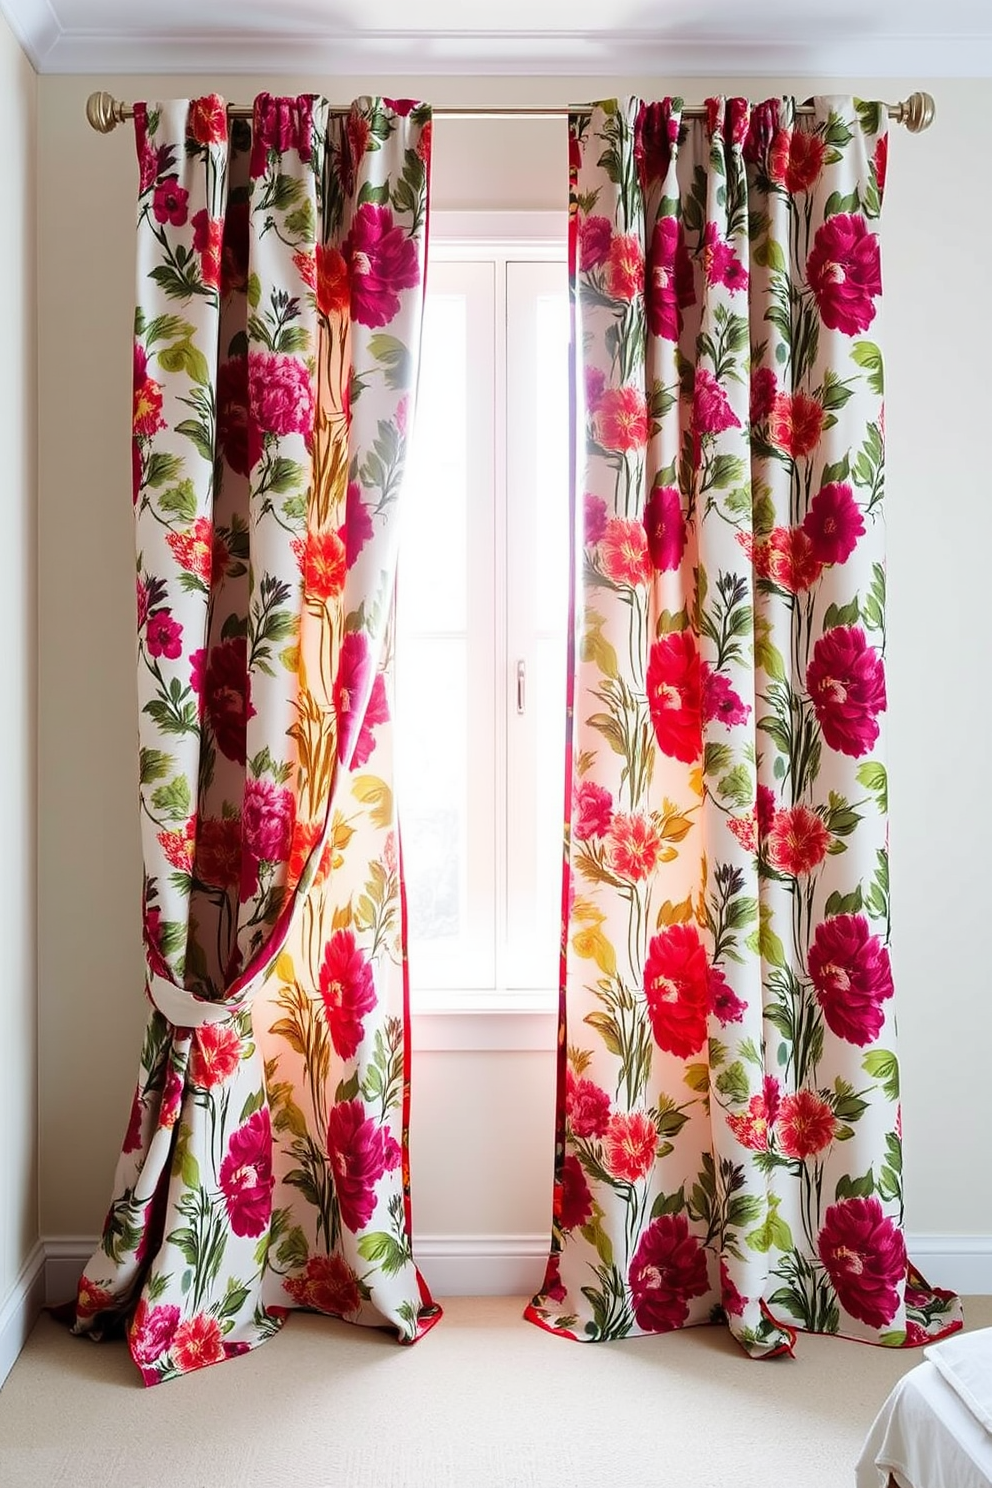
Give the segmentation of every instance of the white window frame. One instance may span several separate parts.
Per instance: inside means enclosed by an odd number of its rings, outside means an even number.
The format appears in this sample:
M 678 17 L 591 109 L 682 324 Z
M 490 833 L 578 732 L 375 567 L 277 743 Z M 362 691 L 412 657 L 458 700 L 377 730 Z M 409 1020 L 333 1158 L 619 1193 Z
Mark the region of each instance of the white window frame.
M 557 1031 L 557 988 L 505 987 L 505 969 L 497 962 L 496 988 L 452 991 L 417 989 L 410 999 L 414 1050 L 434 1051 L 479 1050 L 546 1050 L 554 1048 Z M 493 261 L 563 262 L 567 253 L 567 212 L 517 211 L 477 212 L 432 211 L 429 224 L 428 288 L 431 262 Z M 497 492 L 507 490 L 505 417 L 507 376 L 502 338 L 498 338 L 494 361 L 496 422 L 493 468 Z M 495 572 L 495 624 L 497 635 L 507 635 L 506 595 L 508 579 L 504 568 Z M 506 781 L 507 741 L 502 730 L 495 730 L 496 782 Z M 505 273 L 496 272 L 496 315 L 506 322 Z M 497 833 L 496 876 L 505 879 L 507 864 L 502 858 L 501 837 Z M 496 506 L 503 520 L 512 521 L 511 501 Z M 507 817 L 506 798 L 496 801 L 497 816 Z M 505 926 L 497 926 L 497 940 L 502 942 Z M 505 552 L 505 544 L 498 543 L 496 553 Z M 514 646 L 511 634 L 506 645 Z M 507 665 L 513 664 L 508 650 Z

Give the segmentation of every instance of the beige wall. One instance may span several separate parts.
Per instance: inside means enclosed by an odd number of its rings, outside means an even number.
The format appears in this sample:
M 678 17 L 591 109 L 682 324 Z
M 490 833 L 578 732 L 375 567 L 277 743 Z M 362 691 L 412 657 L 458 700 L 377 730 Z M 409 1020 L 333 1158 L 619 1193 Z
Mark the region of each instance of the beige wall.
M 6 23 L 0 19 L 0 135 L 4 142 L 3 204 L 0 210 L 0 281 L 4 300 L 0 362 L 0 449 L 4 454 L 0 487 L 0 633 L 3 637 L 2 679 L 4 706 L 0 742 L 0 788 L 3 794 L 3 867 L 0 888 L 0 944 L 5 952 L 0 984 L 0 1027 L 3 1031 L 4 1064 L 0 1097 L 0 1312 L 39 1237 L 37 1131 L 37 984 L 35 964 L 35 700 L 34 670 L 36 538 L 35 534 L 37 413 L 35 333 L 36 295 L 36 214 L 35 185 L 37 80 Z
M 992 515 L 981 449 L 989 421 L 986 349 L 992 341 L 992 301 L 987 246 L 992 237 L 992 201 L 982 185 L 965 189 L 982 160 L 978 144 L 992 100 L 992 83 L 936 80 L 938 123 L 927 136 L 894 133 L 886 204 L 890 577 L 889 673 L 895 964 L 900 988 L 909 1229 L 921 1233 L 992 1236 L 992 1187 L 975 1141 L 992 1129 L 992 1083 L 986 1073 L 992 1016 L 982 930 L 988 919 L 983 862 L 992 829 L 992 798 L 984 788 L 990 661 L 984 620 Z M 84 98 L 107 79 L 46 77 L 40 79 L 41 221 L 41 801 L 42 1225 L 46 1235 L 93 1233 L 99 1228 L 127 1110 L 142 1022 L 132 662 L 133 600 L 128 445 L 134 165 L 129 131 L 98 138 L 83 121 Z M 543 1049 L 468 1052 L 415 1043 L 412 1157 L 416 1229 L 426 1235 L 527 1235 L 547 1231 L 550 1184 L 553 1057 L 550 1034 Z M 563 207 L 564 135 L 561 120 L 457 123 L 442 119 L 436 124 L 435 207 Z M 681 91 L 696 99 L 715 89 L 704 80 L 654 81 L 449 79 L 377 79 L 377 91 L 418 94 L 437 103 L 552 104 L 615 93 Z M 202 90 L 204 79 L 112 79 L 119 97 L 154 97 Z M 268 79 L 271 89 L 319 88 L 339 102 L 371 87 L 369 80 Z M 859 81 L 865 96 L 902 97 L 920 81 Z M 249 99 L 259 79 L 210 80 L 231 98 Z M 766 94 L 790 88 L 784 79 L 726 85 L 724 90 Z

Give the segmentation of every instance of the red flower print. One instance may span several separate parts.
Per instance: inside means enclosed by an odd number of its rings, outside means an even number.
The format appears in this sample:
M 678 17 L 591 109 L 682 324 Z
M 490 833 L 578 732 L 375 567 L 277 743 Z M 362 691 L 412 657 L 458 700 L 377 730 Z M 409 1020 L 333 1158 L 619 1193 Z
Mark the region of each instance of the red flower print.
M 702 717 L 704 722 L 717 720 L 728 726 L 736 725 L 747 721 L 751 711 L 750 705 L 745 705 L 732 687 L 728 678 L 721 673 L 713 670 L 707 662 L 701 664 L 702 694 Z
M 830 1104 L 810 1090 L 801 1090 L 782 1098 L 776 1128 L 779 1151 L 786 1157 L 801 1160 L 817 1155 L 827 1148 L 834 1139 L 836 1128 L 835 1114 Z
M 245 637 L 234 637 L 211 648 L 202 678 L 202 690 L 207 717 L 218 748 L 226 758 L 244 765 L 246 758 L 246 721 L 256 713 L 250 702 L 250 690 L 247 669 L 247 645 Z
M 349 929 L 334 931 L 326 947 L 319 979 L 319 985 L 332 1042 L 337 1053 L 344 1059 L 351 1059 L 355 1055 L 364 1032 L 362 1018 L 375 1007 L 377 1001 L 372 968 L 357 946 L 353 932 Z
M 336 1104 L 330 1114 L 327 1136 L 327 1147 L 342 1223 L 347 1229 L 356 1232 L 366 1227 L 375 1209 L 374 1185 L 390 1167 L 395 1167 L 398 1149 L 387 1131 L 366 1115 L 363 1103 L 358 1099 Z
M 162 831 L 156 834 L 158 842 L 168 862 L 178 871 L 188 873 L 192 872 L 194 853 L 194 841 L 196 833 L 196 819 L 194 815 L 187 822 L 182 829 Z
M 889 952 L 880 939 L 872 934 L 864 915 L 843 914 L 826 919 L 817 928 L 808 956 L 808 968 L 825 1021 L 832 1032 L 849 1043 L 865 1046 L 877 1038 L 885 1021 L 881 1003 L 892 997 L 894 990 Z
M 180 1372 L 187 1373 L 222 1361 L 226 1356 L 220 1325 L 215 1317 L 202 1313 L 178 1325 L 172 1339 L 171 1352 L 174 1363 Z
M 722 967 L 710 966 L 708 974 L 710 1009 L 724 1027 L 730 1022 L 741 1022 L 747 1005 L 738 998 L 727 982 Z
M 727 394 L 707 367 L 697 367 L 692 396 L 692 409 L 693 427 L 697 434 L 721 434 L 724 429 L 740 429 L 741 422 L 727 400 Z
M 162 935 L 161 912 L 158 907 L 150 906 L 146 902 L 143 915 L 143 937 L 148 967 L 152 974 L 160 976 L 167 981 L 172 981 L 172 974 L 162 950 Z
M 710 1000 L 709 970 L 705 951 L 696 927 L 690 924 L 675 924 L 665 928 L 652 938 L 644 968 L 644 992 L 654 1040 L 661 1049 L 683 1058 L 696 1053 L 706 1041 Z
M 755 570 L 761 577 L 770 578 L 781 587 L 794 594 L 806 592 L 822 575 L 822 565 L 809 535 L 803 527 L 775 527 L 766 542 L 756 545 L 753 557 Z
M 358 482 L 350 482 L 347 488 L 346 499 L 346 514 L 344 527 L 338 531 L 345 544 L 347 565 L 351 567 L 373 534 L 373 523 L 371 515 L 361 496 L 361 488 Z
M 312 154 L 312 98 L 304 94 L 296 98 L 277 98 L 264 92 L 256 99 L 253 122 L 253 136 L 250 174 L 254 179 L 265 173 L 270 152 L 274 151 L 281 155 L 292 149 L 297 151 L 302 162 L 308 162 Z
M 394 221 L 390 207 L 363 203 L 356 212 L 343 248 L 349 271 L 351 287 L 350 306 L 352 319 L 368 327 L 383 326 L 394 319 L 400 308 L 399 290 L 414 287 L 420 284 L 420 266 L 415 243 Z
M 651 575 L 645 527 L 638 519 L 610 518 L 607 523 L 599 544 L 600 567 L 604 575 L 614 583 L 633 588 L 645 584 Z
M 749 277 L 748 273 L 731 244 L 719 235 L 715 223 L 711 222 L 706 225 L 703 241 L 704 245 L 703 258 L 707 280 L 710 285 L 722 284 L 733 292 L 746 289 Z
M 158 170 L 158 153 L 151 145 L 147 136 L 147 104 L 143 102 L 135 102 L 133 120 L 134 124 L 136 152 L 139 165 L 139 195 L 144 195 L 155 180 Z
M 193 230 L 193 247 L 201 256 L 200 270 L 203 284 L 209 287 L 219 287 L 221 279 L 221 266 L 223 219 L 211 218 L 206 209 L 201 209 L 190 219 Z
M 757 1094 L 751 1097 L 744 1112 L 732 1113 L 726 1116 L 726 1123 L 739 1143 L 750 1151 L 765 1152 L 768 1146 L 768 1129 L 771 1124 L 763 1095 Z
M 221 258 L 221 282 L 222 292 L 225 296 L 233 291 L 242 291 L 247 287 L 249 246 L 249 204 L 246 196 L 233 194 L 229 199 L 225 216 Z
M 767 1119 L 769 1126 L 773 1125 L 776 1120 L 780 1104 L 780 1089 L 777 1077 L 765 1075 L 763 1082 L 763 1094 Z
M 324 824 L 320 822 L 307 823 L 297 820 L 294 825 L 293 839 L 287 875 L 290 885 L 294 886 L 299 882 L 309 856 L 322 837 Z M 324 848 L 313 881 L 314 885 L 318 885 L 325 881 L 333 864 L 335 849 L 332 834 Z
M 371 135 L 371 127 L 368 119 L 357 107 L 353 107 L 345 121 L 345 139 L 342 154 L 342 172 L 347 196 L 352 194 L 355 173 L 368 148 Z
M 900 1305 L 899 1286 L 906 1278 L 907 1260 L 904 1239 L 900 1229 L 885 1215 L 877 1198 L 854 1197 L 828 1207 L 818 1241 L 819 1255 L 845 1311 L 870 1327 L 882 1328 L 893 1319 Z
M 251 416 L 262 430 L 284 436 L 294 433 L 302 434 L 309 445 L 313 430 L 314 404 L 314 386 L 306 364 L 296 357 L 262 350 L 250 350 L 248 357 L 248 391 Z
M 139 1150 L 142 1145 L 142 1131 L 144 1116 L 144 1108 L 140 1087 L 136 1087 L 133 1096 L 128 1125 L 122 1148 L 124 1154 Z
M 316 291 L 316 252 L 307 250 L 298 250 L 292 254 L 292 260 L 301 278 L 309 289 Z
M 149 655 L 156 658 L 162 656 L 172 660 L 178 659 L 182 649 L 182 627 L 172 616 L 168 610 L 158 610 L 149 615 L 146 625 L 146 644 Z
M 213 1023 L 204 1025 L 194 1030 L 190 1064 L 190 1076 L 193 1083 L 202 1089 L 213 1089 L 230 1079 L 239 1065 L 242 1054 L 242 1040 L 235 1028 L 227 1024 Z
M 726 819 L 726 825 L 735 838 L 746 851 L 753 853 L 757 851 L 757 834 L 755 817 L 753 813 L 739 817 L 731 816 Z
M 162 417 L 163 396 L 161 385 L 147 375 L 147 355 L 143 346 L 137 341 L 134 345 L 133 360 L 133 431 L 136 436 L 148 438 L 166 427 L 165 421 Z
M 318 243 L 316 247 L 316 290 L 318 310 L 325 315 L 340 314 L 349 310 L 351 294 L 347 263 L 342 253 L 333 245 Z
M 388 721 L 389 715 L 384 681 L 381 675 L 376 675 L 366 702 L 365 695 L 371 663 L 366 635 L 355 630 L 346 634 L 342 643 L 334 694 L 338 732 L 338 759 L 346 762 L 351 749 L 351 763 L 358 766 L 365 764 L 374 747 L 373 727 Z
M 184 1091 L 184 1080 L 179 1071 L 170 1065 L 165 1081 L 157 1116 L 157 1126 L 170 1129 L 175 1125 L 180 1113 Z
M 702 672 L 696 643 L 689 631 L 671 632 L 651 645 L 646 679 L 648 700 L 655 735 L 661 752 L 687 763 L 694 763 L 702 753 Z
M 785 186 L 787 191 L 792 194 L 811 191 L 820 178 L 826 154 L 826 146 L 822 137 L 814 133 L 798 130 L 779 129 L 775 134 L 769 154 L 769 174 L 772 181 Z
M 115 1299 L 111 1292 L 98 1286 L 83 1275 L 78 1284 L 76 1304 L 77 1315 L 81 1318 L 90 1318 L 113 1307 Z
M 643 449 L 648 438 L 648 413 L 644 395 L 637 387 L 629 386 L 605 389 L 593 414 L 592 421 L 593 435 L 597 443 L 604 449 L 623 453 Z
M 361 1306 L 361 1295 L 357 1277 L 343 1257 L 336 1255 L 315 1255 L 308 1259 L 305 1270 L 301 1274 L 287 1279 L 284 1284 L 286 1291 L 299 1305 L 327 1314 L 342 1316 L 356 1313 Z
M 217 441 L 229 465 L 236 473 L 247 476 L 262 457 L 263 445 L 262 435 L 256 420 L 249 419 L 248 400 L 248 361 L 244 357 L 230 360 L 219 365 L 217 383 Z
M 675 487 L 654 486 L 645 507 L 644 523 L 651 562 L 657 572 L 675 571 L 680 567 L 687 540 L 687 532 L 680 494 Z
M 796 460 L 809 455 L 817 448 L 823 428 L 824 410 L 819 401 L 800 391 L 793 394 L 781 392 L 776 395 L 770 409 L 769 420 L 769 432 L 772 443 Z
M 281 864 L 288 860 L 292 834 L 295 808 L 292 792 L 266 778 L 254 779 L 246 779 L 242 808 L 242 830 L 245 849 L 254 859 Z
M 756 813 L 757 827 L 759 840 L 764 841 L 771 830 L 777 808 L 775 792 L 769 786 L 759 785 L 757 790 Z
M 139 1366 L 151 1365 L 169 1349 L 179 1325 L 180 1309 L 173 1305 L 159 1305 L 150 1308 L 145 1300 L 140 1299 L 127 1330 L 130 1349 L 133 1358 Z
M 583 511 L 583 535 L 585 544 L 593 544 L 598 543 L 606 529 L 607 521 L 607 510 L 605 502 L 599 497 L 587 491 L 584 496 Z
M 688 254 L 680 221 L 673 217 L 662 217 L 655 223 L 647 260 L 645 289 L 647 321 L 651 334 L 676 342 L 682 330 L 683 310 L 696 302 L 692 264 Z
M 613 812 L 613 800 L 611 792 L 589 780 L 582 780 L 576 784 L 573 796 L 572 815 L 572 829 L 578 839 L 585 840 L 594 836 L 604 836 L 609 829 Z
M 181 227 L 186 223 L 188 215 L 188 190 L 178 185 L 178 176 L 170 176 L 159 182 L 153 196 L 153 215 L 159 224 L 171 223 L 174 227 Z
M 607 294 L 614 300 L 629 302 L 637 295 L 643 293 L 645 267 L 643 250 L 637 236 L 620 235 L 612 239 L 604 269 L 604 281 Z
M 827 630 L 816 642 L 806 675 L 806 687 L 825 741 L 830 748 L 854 758 L 868 754 L 879 736 L 878 713 L 886 709 L 887 701 L 883 660 L 868 643 L 861 627 L 838 626 Z
M 226 818 L 203 818 L 198 822 L 195 853 L 195 875 L 202 883 L 214 888 L 226 889 L 237 885 L 240 881 L 241 863 L 242 829 L 240 815 Z
M 730 1316 L 741 1316 L 744 1311 L 746 1302 L 730 1276 L 729 1271 L 722 1256 L 720 1262 L 721 1300 L 724 1311 Z
M 556 1255 L 552 1255 L 549 1259 L 542 1289 L 542 1295 L 549 1300 L 560 1303 L 565 1300 L 567 1293 L 560 1276 L 560 1258 Z
M 580 250 L 579 267 L 582 272 L 587 272 L 602 265 L 608 259 L 612 237 L 612 223 L 607 217 L 595 215 L 581 219 L 579 226 L 579 246 Z
M 806 265 L 807 282 L 814 295 L 824 324 L 849 336 L 864 331 L 871 325 L 876 313 L 875 299 L 881 294 L 882 288 L 878 241 L 862 216 L 850 214 L 837 214 L 827 219 L 818 229 Z
M 636 1111 L 629 1114 L 618 1112 L 610 1117 L 603 1139 L 604 1164 L 613 1177 L 631 1183 L 638 1182 L 650 1172 L 654 1165 L 658 1143 L 658 1133 L 654 1124 L 644 1111 Z
M 689 1315 L 688 1299 L 705 1294 L 708 1287 L 706 1252 L 690 1232 L 685 1214 L 661 1215 L 643 1233 L 630 1266 L 629 1281 L 635 1317 L 639 1327 L 648 1332 L 666 1332 L 679 1328 Z
M 813 498 L 802 525 L 809 538 L 813 555 L 823 565 L 843 563 L 853 552 L 858 540 L 866 531 L 861 511 L 854 499 L 851 487 L 846 483 L 833 482 L 822 487 Z
M 592 1196 L 579 1161 L 575 1156 L 570 1154 L 564 1158 L 559 1181 L 555 1189 L 555 1216 L 561 1230 L 572 1230 L 588 1223 L 592 1215 Z
M 766 845 L 768 861 L 778 871 L 796 877 L 810 874 L 825 858 L 832 839 L 820 816 L 806 805 L 801 804 L 776 812 Z
M 262 1234 L 270 1220 L 273 1181 L 272 1172 L 272 1135 L 268 1107 L 256 1111 L 232 1134 L 219 1174 L 219 1185 L 224 1197 L 232 1230 L 236 1235 L 254 1237 Z
M 778 391 L 774 369 L 767 367 L 760 367 L 751 374 L 749 417 L 752 425 L 763 423 L 769 417 L 775 402 Z
M 209 584 L 212 574 L 214 542 L 213 526 L 208 518 L 201 516 L 196 519 L 192 527 L 184 532 L 170 532 L 166 534 L 166 542 L 180 566 L 184 571 L 195 575 Z
M 307 536 L 303 561 L 303 572 L 306 598 L 322 603 L 339 596 L 343 590 L 346 571 L 346 549 L 339 533 L 335 531 L 317 532 L 311 529 Z
M 193 138 L 200 144 L 223 143 L 227 138 L 227 119 L 225 101 L 214 93 L 191 101 L 188 129 Z
M 884 192 L 887 169 L 888 141 L 888 134 L 878 137 L 873 157 L 873 164 L 880 198 Z
M 642 190 L 646 190 L 650 183 L 664 179 L 669 169 L 672 145 L 678 140 L 680 119 L 672 113 L 672 100 L 665 100 L 649 104 L 642 103 L 635 122 L 634 141 L 634 154 Z
M 569 1069 L 566 1075 L 566 1114 L 574 1135 L 579 1138 L 602 1137 L 607 1128 L 610 1111 L 610 1099 L 608 1093 L 586 1078 L 576 1078 Z
M 604 857 L 607 864 L 617 875 L 632 882 L 642 881 L 652 873 L 657 865 L 662 843 L 656 826 L 651 817 L 640 813 L 629 814 L 617 812 L 613 817 L 609 831 L 604 840 Z
M 432 120 L 427 120 L 422 129 L 419 141 L 416 146 L 417 154 L 426 165 L 430 164 L 432 152 Z

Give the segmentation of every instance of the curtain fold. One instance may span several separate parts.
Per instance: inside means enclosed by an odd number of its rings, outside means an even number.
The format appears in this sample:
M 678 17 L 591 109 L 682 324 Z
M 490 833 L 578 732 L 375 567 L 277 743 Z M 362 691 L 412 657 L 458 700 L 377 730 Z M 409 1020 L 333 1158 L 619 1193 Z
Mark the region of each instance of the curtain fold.
M 681 99 L 610 101 L 570 115 L 575 564 L 555 1202 L 549 1270 L 526 1315 L 550 1330 L 586 1341 L 658 1332 L 722 1317 L 752 1356 L 792 1351 L 795 1329 L 837 1333 L 891 1345 L 918 1344 L 961 1325 L 957 1299 L 928 1287 L 908 1263 L 903 1233 L 902 1143 L 889 919 L 885 705 L 884 421 L 879 226 L 888 145 L 884 105 L 821 97 L 812 116 L 797 116 L 794 100 L 709 99 L 704 120 L 683 117 Z
M 408 1174 L 409 1051 L 402 871 L 391 780 L 391 623 L 398 507 L 416 380 L 423 292 L 431 128 L 429 108 L 412 102 L 362 98 L 343 116 L 320 97 L 259 95 L 249 122 L 231 124 L 220 97 L 137 105 L 138 291 L 134 349 L 133 478 L 137 543 L 138 679 L 144 934 L 149 1012 L 134 1100 L 102 1240 L 79 1285 L 75 1330 L 97 1334 L 120 1319 L 148 1385 L 255 1347 L 279 1327 L 288 1307 L 305 1306 L 416 1338 L 439 1316 L 412 1258 Z

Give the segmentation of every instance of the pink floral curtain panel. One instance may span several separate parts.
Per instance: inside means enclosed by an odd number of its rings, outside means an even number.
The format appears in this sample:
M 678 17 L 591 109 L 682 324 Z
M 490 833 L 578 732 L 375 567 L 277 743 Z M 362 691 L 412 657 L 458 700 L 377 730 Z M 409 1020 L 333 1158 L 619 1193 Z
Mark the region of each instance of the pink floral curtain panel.
M 680 101 L 606 103 L 570 116 L 574 391 L 577 413 L 575 653 L 571 670 L 571 783 L 553 1244 L 546 1279 L 527 1316 L 554 1331 L 586 1341 L 665 1331 L 723 1315 L 743 1347 L 757 1357 L 791 1350 L 796 1328 L 897 1345 L 920 1343 L 960 1324 L 956 1298 L 930 1289 L 908 1264 L 904 1240 L 899 1082 L 890 951 L 886 773 L 882 735 L 885 707 L 884 378 L 877 326 L 881 287 L 878 232 L 887 154 L 885 107 L 849 99 L 818 99 L 811 117 L 786 98 L 757 105 L 717 97 L 700 120 L 685 118 Z
M 137 106 L 139 299 L 134 340 L 133 478 L 137 537 L 137 633 L 145 941 L 149 1011 L 134 1102 L 102 1239 L 78 1288 L 76 1331 L 99 1333 L 121 1318 L 146 1383 L 153 1384 L 257 1346 L 298 1306 L 393 1329 L 412 1342 L 438 1315 L 412 1259 L 407 1171 L 408 1058 L 403 889 L 391 783 L 390 632 L 398 505 L 419 351 L 431 125 L 426 106 L 364 98 L 340 115 L 323 98 L 259 96 L 251 122 L 231 122 L 219 97 Z

